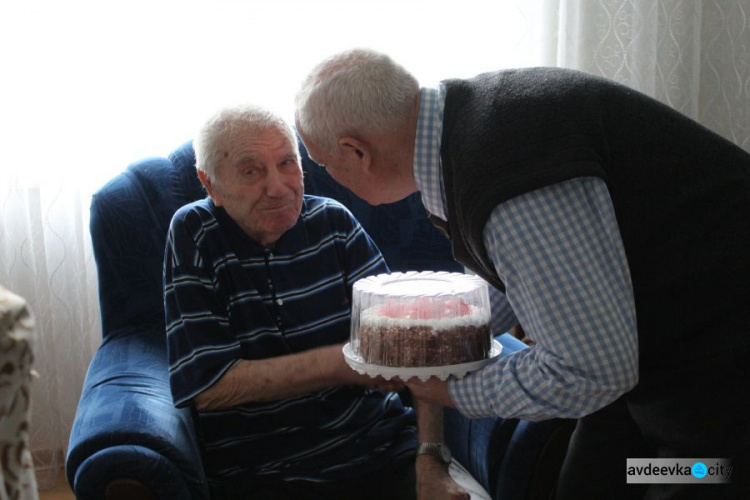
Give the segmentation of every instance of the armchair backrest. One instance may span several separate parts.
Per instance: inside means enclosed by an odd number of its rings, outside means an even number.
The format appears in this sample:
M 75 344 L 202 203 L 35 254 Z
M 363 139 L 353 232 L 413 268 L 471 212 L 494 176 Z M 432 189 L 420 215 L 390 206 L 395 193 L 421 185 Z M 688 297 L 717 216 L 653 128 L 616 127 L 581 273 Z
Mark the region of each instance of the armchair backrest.
M 111 337 L 146 331 L 162 334 L 164 329 L 163 290 L 163 259 L 166 237 L 171 219 L 178 207 L 207 196 L 195 172 L 195 159 L 191 141 L 187 142 L 174 151 L 168 158 L 150 158 L 133 163 L 94 194 L 91 205 L 90 229 L 98 272 L 100 303 L 104 341 Z M 304 147 L 300 141 L 306 193 L 334 198 L 350 209 L 378 246 L 393 271 L 420 270 L 461 271 L 462 267 L 453 260 L 449 242 L 429 223 L 418 192 L 397 203 L 373 207 L 333 180 L 325 171 L 310 160 Z
M 185 150 L 188 143 L 167 158 L 148 158 L 132 164 L 97 191 L 92 198 L 90 226 L 94 255 L 97 266 L 102 327 L 104 341 L 111 337 L 145 331 L 164 332 L 163 285 L 163 258 L 167 233 L 172 216 L 179 207 L 203 197 L 205 193 L 195 172 L 194 163 Z

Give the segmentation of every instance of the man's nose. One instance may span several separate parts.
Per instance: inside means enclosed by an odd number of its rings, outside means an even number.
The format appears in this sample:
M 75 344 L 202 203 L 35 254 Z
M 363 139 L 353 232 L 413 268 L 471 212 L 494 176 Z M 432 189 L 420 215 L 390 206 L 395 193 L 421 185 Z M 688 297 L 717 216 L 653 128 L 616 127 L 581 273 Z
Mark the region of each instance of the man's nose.
M 276 168 L 272 168 L 267 171 L 265 182 L 265 189 L 267 196 L 278 196 L 285 193 L 286 187 L 283 181 L 283 178 L 279 172 Z

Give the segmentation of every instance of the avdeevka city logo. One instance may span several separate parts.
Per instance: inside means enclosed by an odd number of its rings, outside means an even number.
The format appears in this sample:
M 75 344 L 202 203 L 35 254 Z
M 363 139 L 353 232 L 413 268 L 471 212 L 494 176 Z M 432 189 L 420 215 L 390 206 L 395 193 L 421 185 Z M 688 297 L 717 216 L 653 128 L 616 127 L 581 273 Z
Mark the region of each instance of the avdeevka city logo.
M 626 483 L 643 483 L 662 484 L 685 483 L 701 484 L 716 483 L 729 483 L 733 469 L 728 459 L 718 458 L 685 458 L 663 459 L 652 458 L 648 459 L 635 459 L 627 458 Z
M 705 477 L 708 471 L 706 465 L 702 462 L 697 462 L 692 465 L 691 470 L 693 477 L 700 478 L 698 479 Z

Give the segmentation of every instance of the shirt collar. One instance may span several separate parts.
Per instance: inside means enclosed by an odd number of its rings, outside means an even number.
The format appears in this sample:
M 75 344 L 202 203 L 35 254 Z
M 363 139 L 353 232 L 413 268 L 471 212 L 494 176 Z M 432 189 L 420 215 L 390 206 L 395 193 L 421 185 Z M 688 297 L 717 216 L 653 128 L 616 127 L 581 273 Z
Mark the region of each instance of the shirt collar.
M 428 212 L 445 220 L 446 216 L 443 199 L 443 191 L 441 179 L 440 150 L 440 138 L 441 140 L 444 100 L 444 94 L 436 89 L 422 87 L 414 153 L 414 173 L 415 181 L 420 191 L 424 205 Z

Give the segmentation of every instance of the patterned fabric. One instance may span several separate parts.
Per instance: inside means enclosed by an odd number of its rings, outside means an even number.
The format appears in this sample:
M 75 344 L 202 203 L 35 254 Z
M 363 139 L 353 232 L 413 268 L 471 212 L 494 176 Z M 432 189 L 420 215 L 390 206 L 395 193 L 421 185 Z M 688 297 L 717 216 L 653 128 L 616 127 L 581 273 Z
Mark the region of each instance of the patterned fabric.
M 447 215 L 445 209 L 444 196 L 440 179 L 440 140 L 442 132 L 442 106 L 444 100 L 436 89 L 424 88 L 421 91 L 420 105 L 415 142 L 414 164 L 415 180 L 422 195 L 422 202 L 429 213 L 442 219 L 446 219 Z
M 540 419 L 554 417 L 578 417 L 604 405 L 626 389 L 618 380 L 632 380 L 637 373 L 637 340 L 634 305 L 627 264 L 608 193 L 602 180 L 590 178 L 579 178 L 522 195 L 500 205 L 493 211 L 484 231 L 485 245 L 509 291 L 507 296 L 491 287 L 494 332 L 504 332 L 520 321 L 529 337 L 555 349 L 555 355 L 538 345 L 515 356 L 502 359 L 483 370 L 449 383 L 450 396 L 462 414 L 474 417 L 498 415 L 507 418 Z M 442 174 L 427 176 L 426 172 L 440 172 L 440 162 L 434 162 L 434 154 L 415 156 L 415 175 L 427 207 L 444 202 L 432 199 L 443 190 L 439 185 Z M 445 97 L 441 92 L 439 99 L 421 113 L 438 114 Z M 522 265 L 534 270 L 535 280 L 525 280 L 519 271 Z M 604 254 L 590 253 L 594 241 L 603 244 Z M 561 266 L 575 269 L 583 274 L 560 273 Z M 575 218 L 560 217 L 566 213 L 576 213 Z M 560 387 L 559 379 L 569 381 Z M 433 158 L 428 165 L 423 158 Z M 589 340 L 594 333 L 596 341 Z
M 176 213 L 169 232 L 165 262 L 165 303 L 172 392 L 177 406 L 190 405 L 191 399 L 215 383 L 240 359 L 264 359 L 346 341 L 349 337 L 351 286 L 360 277 L 388 271 L 383 259 L 362 228 L 339 202 L 306 195 L 298 223 L 268 249 L 248 238 L 226 213 L 207 199 L 185 206 Z M 199 412 L 199 422 L 209 479 L 217 483 L 242 475 L 279 475 L 287 479 L 333 480 L 365 475 L 415 445 L 414 412 L 401 404 L 397 394 L 384 395 L 362 387 L 333 387 L 305 396 L 262 403 L 247 404 L 220 411 Z
M 539 420 L 553 416 L 574 418 L 591 412 L 610 402 L 632 386 L 638 371 L 638 345 L 635 312 L 626 258 L 606 186 L 599 178 L 581 178 L 554 185 L 511 200 L 497 207 L 488 220 L 484 234 L 486 247 L 508 288 L 507 298 L 497 291 L 493 292 L 496 322 L 503 321 L 500 331 L 505 331 L 516 322 L 523 324 L 526 335 L 536 340 L 537 346 L 456 384 L 453 389 L 462 393 L 465 413 L 472 416 L 497 415 L 499 411 L 512 417 Z M 552 388 L 552 379 L 560 377 L 568 381 L 564 388 Z M 559 221 L 562 213 L 570 214 L 566 224 L 549 225 L 551 220 Z M 536 280 L 526 280 L 520 269 L 526 269 L 538 276 Z M 535 297 L 534 303 L 543 307 L 528 307 L 529 297 Z M 577 273 L 560 273 L 560 269 L 574 268 Z M 540 368 L 528 370 L 529 362 Z M 595 244 L 597 252 L 589 251 Z
M 29 444 L 30 386 L 32 377 L 34 321 L 27 307 L 25 300 L 0 286 L 0 481 L 0 500 L 14 499 L 34 500 L 38 498 L 37 487 Z

